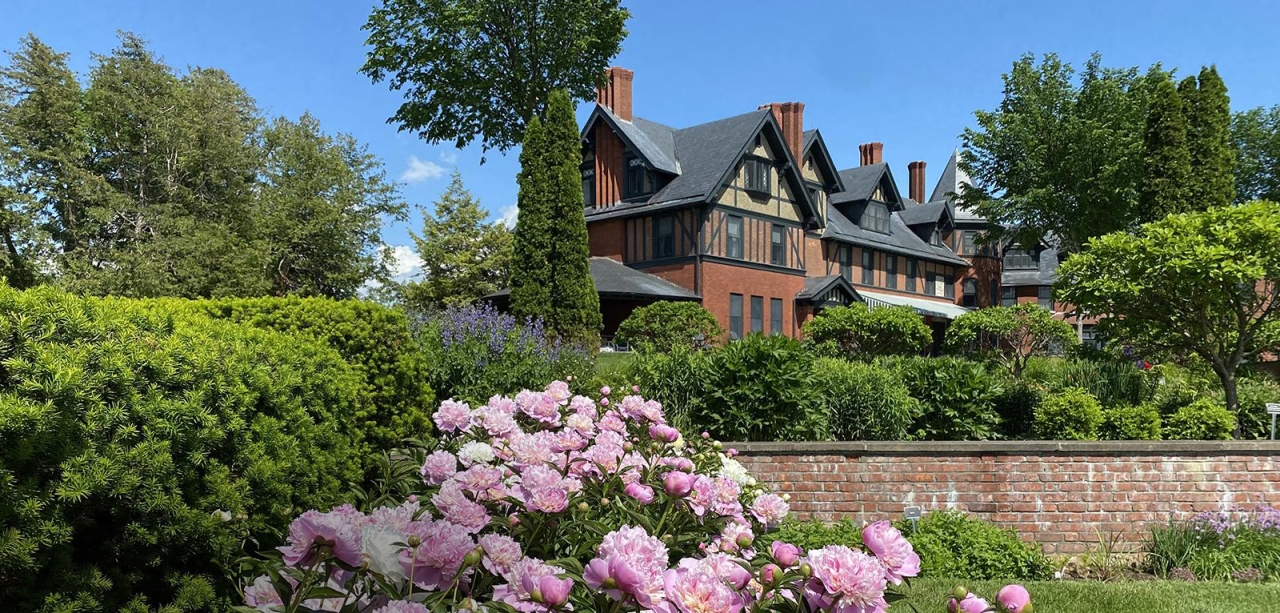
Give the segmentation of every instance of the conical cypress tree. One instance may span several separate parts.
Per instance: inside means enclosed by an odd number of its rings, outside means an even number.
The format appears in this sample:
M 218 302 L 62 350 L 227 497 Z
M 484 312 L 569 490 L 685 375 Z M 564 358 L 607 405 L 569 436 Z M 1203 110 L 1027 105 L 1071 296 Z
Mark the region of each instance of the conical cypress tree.
M 549 97 L 545 127 L 546 148 L 550 156 L 550 207 L 554 241 L 549 259 L 551 275 L 551 311 L 548 327 L 565 338 L 590 344 L 597 343 L 602 322 L 599 299 L 590 272 L 588 235 L 584 211 L 584 198 L 580 176 L 581 156 L 581 138 L 575 117 L 574 103 L 566 91 L 556 90 Z
M 1158 84 L 1153 94 L 1148 114 L 1145 138 L 1144 179 L 1140 196 L 1141 218 L 1145 222 L 1161 219 L 1170 214 L 1189 210 L 1188 185 L 1191 178 L 1190 155 L 1187 144 L 1187 123 L 1179 93 L 1172 80 L 1166 79 Z
M 519 191 L 517 201 L 519 211 L 513 243 L 513 259 L 510 271 L 510 305 L 512 313 L 519 317 L 531 317 L 548 321 L 552 310 L 551 288 L 552 274 L 550 258 L 554 242 L 552 222 L 552 158 L 547 149 L 546 133 L 541 120 L 535 116 L 527 123 L 520 157 L 521 169 L 518 175 Z
M 1235 199 L 1234 174 L 1235 155 L 1231 146 L 1230 127 L 1231 115 L 1226 86 L 1214 66 L 1202 68 L 1199 75 L 1199 87 L 1189 105 L 1184 101 L 1188 123 L 1188 146 L 1192 171 L 1190 187 L 1191 206 L 1198 209 L 1227 205 Z

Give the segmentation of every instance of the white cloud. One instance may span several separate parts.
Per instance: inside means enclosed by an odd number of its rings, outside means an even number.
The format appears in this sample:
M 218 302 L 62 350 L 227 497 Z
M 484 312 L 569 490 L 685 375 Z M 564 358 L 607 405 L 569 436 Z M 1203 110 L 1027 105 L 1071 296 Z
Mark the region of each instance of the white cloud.
M 458 159 L 458 154 L 454 151 L 449 151 L 448 150 L 440 152 L 439 156 L 442 161 L 449 165 L 455 165 Z
M 519 211 L 518 206 L 514 204 L 502 208 L 499 214 L 499 221 L 510 229 L 514 229 L 517 219 Z
M 403 282 L 411 280 L 420 274 L 424 262 L 414 251 L 411 246 L 403 245 L 396 245 L 391 247 L 394 258 L 392 275 L 394 280 L 398 282 Z
M 431 161 L 425 161 L 421 160 L 416 156 L 411 155 L 408 161 L 408 166 L 401 175 L 399 180 L 410 184 L 419 183 L 429 179 L 439 178 L 445 175 L 447 171 L 444 167 Z

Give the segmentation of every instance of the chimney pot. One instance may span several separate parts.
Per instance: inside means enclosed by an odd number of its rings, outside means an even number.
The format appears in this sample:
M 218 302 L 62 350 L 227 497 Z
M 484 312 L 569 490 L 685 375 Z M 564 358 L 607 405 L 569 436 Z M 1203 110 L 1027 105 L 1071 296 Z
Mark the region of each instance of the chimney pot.
M 864 165 L 877 164 L 882 162 L 883 143 L 879 142 L 865 143 L 859 146 L 860 158 L 860 165 Z
M 608 82 L 604 87 L 597 90 L 597 101 L 602 105 L 608 108 L 619 118 L 628 122 L 632 121 L 632 84 L 634 72 L 625 68 L 615 66 L 608 69 L 606 73 Z
M 913 161 L 908 164 L 909 176 L 909 197 L 918 203 L 923 203 L 925 198 L 925 177 L 926 162 L 922 161 Z

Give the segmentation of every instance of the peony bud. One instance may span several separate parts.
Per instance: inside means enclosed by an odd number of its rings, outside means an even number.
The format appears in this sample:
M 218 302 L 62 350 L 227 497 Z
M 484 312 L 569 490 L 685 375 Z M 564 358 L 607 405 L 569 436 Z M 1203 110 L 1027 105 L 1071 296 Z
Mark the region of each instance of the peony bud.
M 969 591 L 966 587 L 962 586 L 956 586 L 952 592 L 952 597 L 958 600 L 962 600 L 969 595 Z
M 779 541 L 774 541 L 770 548 L 770 556 L 784 568 L 789 568 L 798 562 L 801 554 L 800 548 L 795 545 Z
M 634 384 L 631 388 L 633 393 L 639 394 L 640 390 L 640 386 Z
M 601 398 L 599 402 L 600 406 L 606 406 L 606 408 L 609 404 L 609 399 L 607 398 Z
M 611 393 L 611 388 L 608 386 L 603 386 L 600 390 L 600 395 L 603 396 L 609 396 Z
M 1009 584 L 1000 589 L 996 597 L 997 606 L 1006 613 L 1025 613 L 1031 610 L 1031 603 L 1029 593 L 1023 586 L 1015 584 Z
M 807 578 L 811 577 L 813 570 L 811 565 L 806 562 L 800 566 L 799 571 L 802 577 Z
M 703 431 L 700 436 L 705 440 L 705 439 L 709 439 L 710 435 L 707 431 Z
M 421 543 L 421 538 L 417 535 L 410 535 L 406 541 L 406 542 L 410 547 L 414 548 L 418 547 Z
M 590 510 L 590 506 L 585 502 L 580 502 L 577 506 L 578 510 L 582 512 L 586 512 Z
M 624 489 L 625 494 L 633 498 L 643 505 L 647 505 L 653 502 L 655 495 L 653 488 L 649 486 L 636 482 L 627 485 Z
M 767 586 L 773 585 L 777 580 L 782 571 L 780 567 L 771 563 L 766 565 L 762 568 L 760 577 L 763 584 Z
M 727 456 L 731 458 L 735 457 L 740 453 L 735 449 L 737 448 L 730 448 L 725 451 Z
M 670 496 L 682 498 L 689 494 L 693 487 L 695 478 L 688 473 L 680 471 L 673 471 L 666 474 L 663 481 L 664 491 Z
M 744 548 L 749 548 L 753 544 L 754 540 L 752 536 L 748 534 L 742 534 L 737 537 L 735 542 L 739 547 Z
M 476 547 L 464 555 L 463 561 L 465 565 L 470 566 L 474 565 L 480 562 L 483 556 L 483 548 L 479 547 Z
M 605 497 L 601 499 L 601 505 L 604 506 L 608 506 L 611 504 L 611 500 L 607 497 Z

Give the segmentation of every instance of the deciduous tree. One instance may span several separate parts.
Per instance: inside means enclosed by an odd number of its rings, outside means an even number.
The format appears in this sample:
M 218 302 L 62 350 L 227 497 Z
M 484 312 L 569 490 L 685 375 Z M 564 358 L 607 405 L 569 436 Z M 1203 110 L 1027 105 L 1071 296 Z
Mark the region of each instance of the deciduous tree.
M 1280 201 L 1280 105 L 1267 109 L 1261 107 L 1235 114 L 1231 126 L 1231 137 L 1236 156 L 1235 167 L 1235 188 L 1237 201 L 1246 201 L 1256 199 Z
M 1052 312 L 1034 303 L 1020 303 L 1010 307 L 1000 306 L 971 311 L 958 317 L 946 331 L 946 344 L 952 350 L 971 353 L 991 353 L 1012 376 L 1020 377 L 1030 357 L 1045 355 L 1062 349 L 1075 339 L 1075 333 L 1069 324 L 1054 318 Z
M 1280 346 L 1280 204 L 1261 200 L 1240 205 L 1174 215 L 1142 227 L 1138 233 L 1115 233 L 1093 239 L 1084 252 L 1071 255 L 1059 269 L 1061 299 L 1089 312 L 1112 314 L 1101 323 L 1114 338 L 1147 351 L 1198 356 L 1211 366 L 1223 385 L 1227 407 L 1233 412 L 1238 412 L 1236 374 L 1240 366 Z

